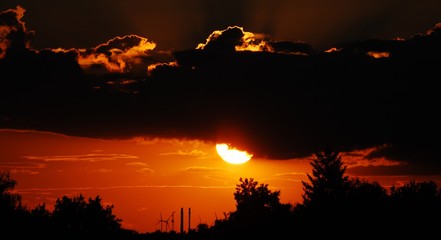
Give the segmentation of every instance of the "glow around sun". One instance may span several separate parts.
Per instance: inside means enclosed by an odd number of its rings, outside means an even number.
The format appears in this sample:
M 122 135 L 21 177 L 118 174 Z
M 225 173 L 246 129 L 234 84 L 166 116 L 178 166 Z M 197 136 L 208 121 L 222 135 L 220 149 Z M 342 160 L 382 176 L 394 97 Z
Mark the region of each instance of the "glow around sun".
M 225 143 L 218 143 L 220 144 L 216 144 L 216 149 L 219 156 L 226 162 L 233 164 L 240 164 L 244 163 L 248 161 L 252 158 L 253 155 L 245 151 L 243 151 L 230 147 L 230 145 Z

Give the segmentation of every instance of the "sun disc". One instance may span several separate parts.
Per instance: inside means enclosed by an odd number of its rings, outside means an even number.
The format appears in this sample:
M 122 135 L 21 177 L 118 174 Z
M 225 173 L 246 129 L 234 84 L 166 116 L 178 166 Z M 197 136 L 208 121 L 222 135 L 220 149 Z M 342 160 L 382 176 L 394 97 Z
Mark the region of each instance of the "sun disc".
M 223 143 L 219 143 L 221 144 L 216 144 L 216 150 L 219 156 L 226 162 L 234 164 L 241 164 L 246 162 L 250 160 L 251 159 L 253 155 L 248 153 L 249 152 L 239 150 L 234 148 L 231 148 L 229 144 Z

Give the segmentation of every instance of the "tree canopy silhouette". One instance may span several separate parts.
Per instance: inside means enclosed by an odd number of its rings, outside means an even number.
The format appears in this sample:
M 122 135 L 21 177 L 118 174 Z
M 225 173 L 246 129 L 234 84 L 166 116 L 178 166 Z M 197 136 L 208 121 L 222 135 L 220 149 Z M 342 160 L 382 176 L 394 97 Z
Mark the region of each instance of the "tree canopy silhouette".
M 302 196 L 304 206 L 312 209 L 317 208 L 321 210 L 335 208 L 341 203 L 349 186 L 348 177 L 344 175 L 347 168 L 344 166 L 339 152 L 332 151 L 316 152 L 315 154 L 316 158 L 310 163 L 312 167 L 312 176 L 307 174 L 310 183 L 302 181 L 304 193 Z
M 429 181 L 417 182 L 413 180 L 399 187 L 392 186 L 390 192 L 390 201 L 388 210 L 395 225 L 400 226 L 403 230 L 403 234 L 413 234 L 418 233 L 430 237 L 434 234 L 439 234 L 439 226 L 441 226 L 441 190 L 434 181 Z
M 0 210 L 2 213 L 6 213 L 6 211 L 15 210 L 21 208 L 21 196 L 18 194 L 13 193 L 13 191 L 17 183 L 15 180 L 10 177 L 10 173 L 8 172 L 0 172 Z
M 86 200 L 82 194 L 71 198 L 66 196 L 57 199 L 52 213 L 47 209 L 45 204 L 39 204 L 35 208 L 30 210 L 22 206 L 20 195 L 13 192 L 17 182 L 11 178 L 9 172 L 0 172 L 0 232 L 9 236 L 13 235 L 19 238 L 51 238 L 76 239 L 86 237 L 110 237 L 113 239 L 122 239 L 133 236 L 135 232 L 130 230 L 122 229 L 120 224 L 122 220 L 117 218 L 112 212 L 114 206 L 103 206 L 101 202 L 103 200 L 98 196 Z
M 82 194 L 81 194 L 72 198 L 65 196 L 56 200 L 52 216 L 58 230 L 74 234 L 101 234 L 99 235 L 108 234 L 120 229 L 120 222 L 123 221 L 112 214 L 113 205 L 104 207 L 101 203 L 101 198 L 97 195 L 95 199 L 89 198 L 87 202 Z
M 0 229 L 4 228 L 5 231 L 14 232 L 18 225 L 19 226 L 26 216 L 25 215 L 26 213 L 25 208 L 22 207 L 21 196 L 18 194 L 14 193 L 14 189 L 17 184 L 15 180 L 11 178 L 9 172 L 0 172 Z
M 236 201 L 236 208 L 235 217 L 244 217 L 247 221 L 253 219 L 257 217 L 263 217 L 277 210 L 281 205 L 279 195 L 280 197 L 280 191 L 272 191 L 268 188 L 268 184 L 260 184 L 252 178 L 248 179 L 239 178 L 240 184 L 236 184 L 236 191 L 234 194 L 234 198 Z
M 350 179 L 345 173 L 346 169 L 342 161 L 339 151 L 324 151 L 315 153 L 315 158 L 311 161 L 312 171 L 312 175 L 307 174 L 309 182 L 302 181 L 304 191 L 302 204 L 297 204 L 294 208 L 296 225 L 301 229 L 302 234 L 314 237 L 331 236 L 342 238 L 339 234 L 339 229 L 345 227 L 351 230 L 363 230 L 366 226 L 367 222 L 378 217 L 376 214 L 384 210 L 387 194 L 385 189 L 376 182 L 371 183 L 357 178 Z M 316 229 L 321 229 L 327 231 L 316 231 Z
M 214 226 L 218 228 L 222 227 L 223 234 L 230 233 L 225 237 L 232 237 L 230 235 L 248 237 L 254 236 L 259 237 L 266 236 L 270 237 L 269 233 L 273 236 L 276 234 L 283 235 L 285 230 L 290 229 L 286 226 L 292 223 L 291 204 L 284 204 L 280 202 L 280 190 L 270 190 L 267 184 L 260 183 L 252 178 L 239 178 L 240 183 L 236 185 L 236 190 L 234 194 L 234 198 L 236 201 L 236 211 L 231 212 L 228 218 L 227 223 L 223 222 L 219 222 Z
M 439 217 L 441 213 L 441 191 L 433 181 L 418 182 L 413 181 L 400 187 L 391 186 L 390 193 L 377 182 L 370 182 L 356 178 L 350 178 L 345 175 L 346 168 L 343 164 L 339 152 L 333 151 L 324 151 L 315 154 L 315 159 L 311 160 L 312 175 L 308 174 L 309 183 L 303 181 L 304 191 L 302 204 L 297 204 L 294 209 L 295 225 L 301 229 L 300 235 L 312 237 L 337 237 L 341 239 L 349 237 L 342 232 L 343 229 L 352 233 L 364 232 L 364 237 L 375 237 L 379 235 L 398 237 L 407 237 L 411 234 L 418 234 L 419 236 L 435 234 L 434 229 L 441 224 Z M 400 231 L 393 230 L 400 229 Z

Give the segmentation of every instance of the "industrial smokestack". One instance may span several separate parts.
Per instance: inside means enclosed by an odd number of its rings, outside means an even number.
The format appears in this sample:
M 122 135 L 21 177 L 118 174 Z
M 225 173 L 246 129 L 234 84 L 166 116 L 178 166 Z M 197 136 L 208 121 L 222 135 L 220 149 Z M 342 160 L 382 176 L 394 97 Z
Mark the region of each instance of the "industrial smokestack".
M 191 227 L 190 222 L 191 214 L 191 210 L 189 207 L 188 212 L 188 232 L 190 232 Z
M 183 234 L 184 232 L 184 210 L 185 209 L 181 208 L 180 215 L 181 222 L 180 227 L 180 233 Z

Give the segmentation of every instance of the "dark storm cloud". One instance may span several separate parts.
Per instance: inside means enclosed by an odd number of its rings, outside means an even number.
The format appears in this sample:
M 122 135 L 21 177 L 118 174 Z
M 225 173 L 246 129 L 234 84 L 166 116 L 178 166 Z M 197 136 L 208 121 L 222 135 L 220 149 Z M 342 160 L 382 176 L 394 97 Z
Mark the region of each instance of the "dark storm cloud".
M 70 52 L 58 53 L 45 50 L 38 52 L 29 48 L 30 41 L 34 31 L 27 30 L 22 19 L 25 10 L 19 6 L 17 8 L 4 11 L 0 13 L 0 44 L 2 53 L 0 59 L 0 68 L 2 76 L 2 86 L 1 91 L 7 103 L 15 103 L 15 101 L 21 101 L 26 98 L 32 99 L 34 92 L 43 95 L 50 92 L 56 92 L 69 90 L 69 83 L 78 86 L 82 84 L 74 83 L 73 79 L 81 77 L 81 70 L 76 60 L 76 56 L 74 52 Z M 14 109 L 14 106 L 8 106 L 3 109 Z M 77 88 L 72 86 L 74 92 Z
M 175 52 L 177 63 L 172 66 L 161 66 L 152 72 L 152 76 L 165 91 L 161 95 L 179 99 L 182 116 L 191 116 L 187 128 L 194 130 L 200 126 L 212 128 L 218 141 L 236 142 L 259 156 L 282 158 L 306 156 L 319 149 L 333 148 L 345 151 L 380 146 L 387 146 L 371 153 L 370 158 L 386 157 L 393 160 L 430 162 L 437 159 L 435 138 L 439 132 L 437 109 L 438 98 L 433 77 L 440 62 L 440 37 L 439 24 L 425 34 L 419 34 L 404 40 L 365 40 L 335 47 L 334 51 L 315 53 L 305 43 L 303 55 L 282 53 L 274 51 L 251 52 L 247 51 L 233 51 L 235 46 L 241 46 L 243 34 L 237 29 L 226 29 L 227 36 L 214 38 L 205 45 L 211 48 Z
M 22 19 L 26 10 L 19 6 L 18 5 L 16 9 L 11 9 L 0 12 L 0 59 L 4 58 L 7 49 L 23 49 L 27 48 L 30 40 L 33 34 L 33 32 L 27 30 Z
M 0 127 L 48 130 L 73 135 L 120 138 L 137 136 L 197 138 L 212 141 L 230 142 L 251 152 L 256 156 L 283 159 L 308 156 L 315 151 L 329 148 L 344 151 L 385 146 L 371 153 L 369 157 L 377 159 L 383 157 L 391 160 L 431 162 L 431 171 L 441 171 L 437 150 L 440 118 L 437 113 L 439 98 L 434 80 L 441 61 L 440 24 L 424 34 L 419 34 L 404 40 L 366 40 L 336 46 L 331 52 L 316 52 L 306 43 L 273 41 L 267 36 L 249 33 L 238 26 L 215 32 L 200 49 L 174 51 L 174 63 L 157 65 L 148 75 L 125 84 L 123 77 L 131 77 L 130 67 L 121 72 L 93 75 L 81 68 L 78 50 L 62 51 L 47 50 L 38 52 L 27 48 L 17 51 L 8 48 L 0 64 L 2 86 Z M 144 38 L 138 36 L 112 40 L 89 51 L 107 56 L 115 50 L 118 54 L 139 45 Z M 142 50 L 135 59 L 149 59 Z M 108 87 L 116 82 L 111 79 L 117 79 L 118 87 Z M 124 39 L 133 44 L 126 45 Z M 100 85 L 97 81 L 106 82 Z

